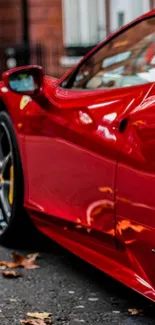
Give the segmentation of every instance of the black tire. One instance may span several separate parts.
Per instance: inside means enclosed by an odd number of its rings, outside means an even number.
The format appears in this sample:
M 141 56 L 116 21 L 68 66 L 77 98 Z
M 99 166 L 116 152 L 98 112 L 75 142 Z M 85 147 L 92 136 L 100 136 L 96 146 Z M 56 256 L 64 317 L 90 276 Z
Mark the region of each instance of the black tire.
M 4 134 L 6 131 L 6 138 L 8 135 L 8 147 L 11 146 L 12 153 L 10 154 L 11 163 L 13 163 L 13 169 L 14 173 L 13 177 L 12 186 L 13 199 L 9 207 L 9 219 L 7 213 L 4 212 L 8 209 L 2 209 L 2 202 L 0 198 L 0 204 L 1 218 L 8 218 L 8 222 L 6 227 L 2 231 L 2 225 L 7 221 L 0 223 L 0 244 L 7 245 L 11 246 L 17 243 L 23 236 L 26 232 L 27 227 L 29 222 L 23 207 L 24 189 L 24 184 L 23 173 L 21 163 L 20 155 L 15 133 L 11 120 L 9 116 L 6 111 L 0 111 L 0 132 L 2 133 L 4 127 Z M 0 140 L 0 152 L 4 151 L 2 140 Z M 7 184 L 8 188 L 7 190 L 9 194 L 10 189 L 9 180 Z M 5 183 L 5 178 L 3 178 L 2 170 L 0 172 L 2 176 L 3 183 Z M 9 203 L 9 195 L 5 195 L 7 198 Z M 5 133 L 3 137 L 5 142 Z M 7 148 L 7 139 L 5 145 Z M 3 152 L 2 155 L 3 157 Z M 4 199 L 4 195 L 3 196 Z

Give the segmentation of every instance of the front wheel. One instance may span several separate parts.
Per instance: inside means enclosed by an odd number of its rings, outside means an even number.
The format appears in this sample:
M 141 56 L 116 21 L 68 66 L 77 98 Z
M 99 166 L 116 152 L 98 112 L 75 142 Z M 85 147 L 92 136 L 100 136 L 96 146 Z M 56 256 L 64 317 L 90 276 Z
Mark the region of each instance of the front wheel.
M 14 129 L 11 120 L 9 116 L 6 112 L 2 111 L 0 114 L 0 244 L 6 244 L 15 243 L 22 233 L 22 229 L 24 229 L 25 217 L 25 213 L 23 207 L 23 200 L 24 188 L 23 175 L 18 146 Z

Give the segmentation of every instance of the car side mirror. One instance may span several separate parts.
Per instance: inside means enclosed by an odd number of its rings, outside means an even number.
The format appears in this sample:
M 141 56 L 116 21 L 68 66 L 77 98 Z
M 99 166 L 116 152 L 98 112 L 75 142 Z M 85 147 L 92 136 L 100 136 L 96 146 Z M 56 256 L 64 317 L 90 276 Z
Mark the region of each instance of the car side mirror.
M 13 69 L 7 71 L 2 74 L 2 79 L 4 83 L 5 87 L 6 87 L 12 91 L 21 94 L 33 96 L 38 94 L 42 91 L 43 85 L 43 72 L 42 67 L 38 66 L 23 66 L 25 67 L 21 67 Z

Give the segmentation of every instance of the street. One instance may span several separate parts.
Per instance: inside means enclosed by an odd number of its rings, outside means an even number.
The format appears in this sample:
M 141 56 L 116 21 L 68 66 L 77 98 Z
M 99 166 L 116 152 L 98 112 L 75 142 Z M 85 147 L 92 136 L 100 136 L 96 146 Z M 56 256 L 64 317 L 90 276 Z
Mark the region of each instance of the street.
M 65 325 L 92 324 L 90 325 L 102 324 L 107 325 L 111 323 L 115 325 L 130 325 L 134 324 L 138 325 L 147 324 L 153 325 L 155 318 L 154 305 L 139 295 L 118 283 L 112 279 L 76 257 L 54 243 L 41 237 L 41 239 L 35 239 L 33 245 L 25 245 L 25 248 L 18 247 L 15 251 L 19 252 L 24 255 L 38 251 L 40 252 L 40 258 L 35 262 L 41 267 L 33 270 L 20 270 L 24 273 L 24 278 L 12 279 L 4 278 L 1 274 L 0 287 L 0 325 L 11 325 L 20 324 L 20 320 L 27 319 L 27 312 L 47 312 L 52 313 L 54 320 L 54 324 Z M 12 249 L 0 247 L 0 260 L 11 260 Z M 143 315 L 132 316 L 128 311 L 129 308 L 143 309 Z

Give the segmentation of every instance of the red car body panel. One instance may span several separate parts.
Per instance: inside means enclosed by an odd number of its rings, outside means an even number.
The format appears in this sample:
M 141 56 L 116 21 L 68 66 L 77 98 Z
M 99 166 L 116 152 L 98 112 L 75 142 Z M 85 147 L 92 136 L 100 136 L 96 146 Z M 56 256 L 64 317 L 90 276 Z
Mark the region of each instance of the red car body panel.
M 23 97 L 6 89 L 2 81 L 0 88 L 0 96 L 12 120 L 16 134 L 22 161 L 25 185 L 25 192 L 24 205 L 38 229 L 48 236 L 79 256 L 128 286 L 155 301 L 155 197 L 154 193 L 155 181 L 155 82 L 136 86 L 108 90 L 84 91 L 69 90 L 59 87 L 59 81 L 53 78 L 44 77 L 44 95 L 35 99 L 28 98 L 27 104 L 22 108 L 21 102 Z M 81 117 L 86 117 L 91 119 L 91 124 L 82 123 Z M 155 10 L 145 15 L 141 19 L 155 14 Z

